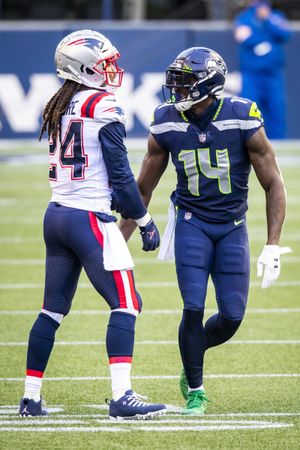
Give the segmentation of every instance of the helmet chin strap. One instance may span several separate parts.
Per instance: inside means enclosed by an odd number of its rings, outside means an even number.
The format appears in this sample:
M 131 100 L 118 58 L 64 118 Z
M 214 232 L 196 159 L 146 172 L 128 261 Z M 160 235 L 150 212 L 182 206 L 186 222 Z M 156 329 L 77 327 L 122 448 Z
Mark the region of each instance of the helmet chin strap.
M 188 111 L 190 109 L 195 105 L 203 101 L 208 98 L 209 94 L 208 94 L 203 97 L 199 99 L 195 100 L 190 99 L 184 100 L 180 102 L 174 104 L 175 108 L 180 112 Z

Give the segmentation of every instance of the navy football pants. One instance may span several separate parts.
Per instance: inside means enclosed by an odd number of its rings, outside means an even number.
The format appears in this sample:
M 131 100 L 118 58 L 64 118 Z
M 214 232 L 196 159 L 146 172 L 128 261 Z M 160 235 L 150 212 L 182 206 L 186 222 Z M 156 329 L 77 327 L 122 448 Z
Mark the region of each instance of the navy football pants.
M 248 239 L 245 218 L 240 218 L 235 226 L 233 221 L 225 224 L 207 223 L 193 215 L 185 214 L 185 210 L 179 210 L 176 224 L 175 239 L 175 247 L 176 267 L 178 282 L 184 305 L 183 317 L 179 329 L 179 344 L 183 363 L 190 388 L 196 388 L 202 384 L 203 370 L 203 360 L 206 349 L 220 344 L 228 340 L 237 330 L 244 316 L 248 295 L 250 266 L 249 257 Z M 215 289 L 219 313 L 211 317 L 203 327 L 203 319 L 209 274 L 211 276 Z
M 65 315 L 69 312 L 76 289 L 82 266 L 92 284 L 97 291 L 106 301 L 112 310 L 122 308 L 137 312 L 141 310 L 141 299 L 135 288 L 134 278 L 132 270 L 105 271 L 103 263 L 103 237 L 100 230 L 97 226 L 97 218 L 94 213 L 78 209 L 65 207 L 55 203 L 50 203 L 46 212 L 44 220 L 44 238 L 47 250 L 46 261 L 46 276 L 43 308 L 49 311 Z
M 30 333 L 27 357 L 27 375 L 42 378 L 55 341 L 55 335 L 62 317 L 69 313 L 82 267 L 84 268 L 92 284 L 99 294 L 106 300 L 112 311 L 107 328 L 106 345 L 110 363 L 131 362 L 133 353 L 135 320 L 136 316 L 141 309 L 141 299 L 135 288 L 132 270 L 125 270 L 105 271 L 103 261 L 103 249 L 104 241 L 96 214 L 91 212 L 62 206 L 56 203 L 50 203 L 46 212 L 44 220 L 44 237 L 47 251 L 46 262 L 46 276 L 43 309 L 34 323 Z

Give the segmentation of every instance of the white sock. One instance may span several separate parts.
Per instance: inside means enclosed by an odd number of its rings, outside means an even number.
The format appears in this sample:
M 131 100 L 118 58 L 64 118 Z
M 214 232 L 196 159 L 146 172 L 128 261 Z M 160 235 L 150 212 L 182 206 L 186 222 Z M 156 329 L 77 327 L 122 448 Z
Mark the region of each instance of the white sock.
M 202 390 L 200 391 L 205 391 L 203 384 L 199 387 L 195 388 L 190 388 L 189 386 L 188 391 L 189 392 L 195 391 Z
M 40 401 L 40 396 L 42 384 L 42 378 L 38 377 L 30 376 L 26 376 L 25 381 L 25 387 L 24 398 L 32 399 L 37 402 L 38 401 Z
M 112 392 L 113 400 L 117 400 L 123 396 L 127 390 L 131 390 L 131 381 L 130 377 L 131 367 L 131 363 L 111 363 L 110 366 L 111 381 L 112 387 Z

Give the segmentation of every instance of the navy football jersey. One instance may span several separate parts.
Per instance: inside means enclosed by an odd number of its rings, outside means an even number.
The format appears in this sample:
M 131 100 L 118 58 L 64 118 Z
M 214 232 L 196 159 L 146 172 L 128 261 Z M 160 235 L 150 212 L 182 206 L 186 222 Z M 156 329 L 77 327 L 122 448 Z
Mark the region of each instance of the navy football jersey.
M 209 108 L 210 120 L 191 118 L 191 114 L 177 111 L 174 105 L 163 104 L 156 108 L 153 120 L 150 126 L 150 131 L 160 146 L 170 154 L 177 173 L 177 186 L 171 197 L 174 204 L 195 214 L 202 219 L 211 222 L 228 222 L 242 216 L 247 211 L 248 181 L 251 166 L 245 143 L 263 124 L 262 116 L 255 103 L 247 99 L 232 97 L 219 99 Z

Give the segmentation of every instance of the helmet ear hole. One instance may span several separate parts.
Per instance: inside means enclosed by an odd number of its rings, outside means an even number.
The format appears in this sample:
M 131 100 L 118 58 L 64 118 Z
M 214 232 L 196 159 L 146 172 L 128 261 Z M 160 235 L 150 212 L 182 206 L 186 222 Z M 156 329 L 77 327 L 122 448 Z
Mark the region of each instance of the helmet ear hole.
M 86 67 L 82 64 L 80 67 L 81 74 L 82 73 L 86 73 L 87 75 L 91 75 L 95 74 L 95 72 L 89 68 L 87 67 Z
M 89 68 L 87 66 L 86 71 L 86 73 L 89 75 L 93 75 L 95 72 Z

